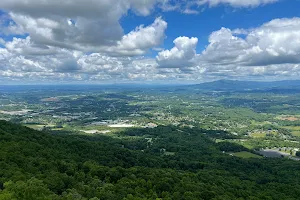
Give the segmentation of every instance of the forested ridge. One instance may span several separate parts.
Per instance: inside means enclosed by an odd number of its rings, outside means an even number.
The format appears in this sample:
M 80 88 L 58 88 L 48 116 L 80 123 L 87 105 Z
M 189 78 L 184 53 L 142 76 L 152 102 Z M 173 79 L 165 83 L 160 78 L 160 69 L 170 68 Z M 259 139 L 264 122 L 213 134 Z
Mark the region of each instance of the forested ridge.
M 88 136 L 72 134 L 66 135 L 41 132 L 0 120 L 0 200 L 22 200 L 47 199 L 68 200 L 87 199 L 120 200 L 167 199 L 177 200 L 202 199 L 226 200 L 233 199 L 287 199 L 285 200 L 300 199 L 300 163 L 286 159 L 243 159 L 231 156 L 221 151 L 233 151 L 247 150 L 240 146 L 228 143 L 216 143 L 209 136 L 218 133 L 213 131 L 185 128 L 179 130 L 175 127 L 169 126 L 160 126 L 154 129 L 133 129 L 121 132 L 116 137 L 112 137 L 100 135 Z

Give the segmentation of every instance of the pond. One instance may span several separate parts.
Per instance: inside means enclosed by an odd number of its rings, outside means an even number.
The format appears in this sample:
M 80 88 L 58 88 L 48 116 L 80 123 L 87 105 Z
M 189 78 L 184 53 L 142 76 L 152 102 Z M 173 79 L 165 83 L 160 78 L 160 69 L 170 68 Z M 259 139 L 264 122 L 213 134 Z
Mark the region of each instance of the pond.
M 266 157 L 274 157 L 272 158 L 278 157 L 282 157 L 282 156 L 286 157 L 290 156 L 290 154 L 278 151 L 279 150 L 263 149 L 265 150 L 261 150 L 257 152 Z

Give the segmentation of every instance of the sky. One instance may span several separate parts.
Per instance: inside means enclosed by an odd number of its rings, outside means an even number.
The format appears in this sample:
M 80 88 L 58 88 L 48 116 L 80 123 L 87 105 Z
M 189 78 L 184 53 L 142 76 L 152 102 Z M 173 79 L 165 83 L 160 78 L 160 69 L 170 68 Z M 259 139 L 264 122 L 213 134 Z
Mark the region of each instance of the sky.
M 0 84 L 34 84 L 85 83 L 150 83 L 167 84 L 171 83 L 182 84 L 198 83 L 223 79 L 268 81 L 300 79 L 300 0 L 64 0 L 0 0 Z

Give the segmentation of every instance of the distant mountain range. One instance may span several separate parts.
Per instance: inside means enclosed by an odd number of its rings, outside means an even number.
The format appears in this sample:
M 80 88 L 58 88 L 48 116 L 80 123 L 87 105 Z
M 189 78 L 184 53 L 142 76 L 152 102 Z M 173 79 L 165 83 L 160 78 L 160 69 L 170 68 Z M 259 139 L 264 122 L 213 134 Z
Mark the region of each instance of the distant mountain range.
M 262 90 L 300 90 L 300 80 L 288 80 L 282 81 L 268 82 L 248 81 L 225 80 L 218 80 L 220 81 L 208 82 L 189 86 L 194 89 L 213 91 L 231 91 Z
M 121 91 L 153 90 L 154 91 L 160 90 L 161 91 L 186 91 L 190 90 L 211 91 L 229 92 L 246 91 L 258 91 L 285 92 L 291 93 L 294 92 L 300 93 L 300 80 L 289 80 L 269 82 L 251 81 L 224 80 L 223 80 L 217 80 L 219 81 L 200 83 L 202 84 L 186 85 L 178 85 L 144 84 L 101 84 L 103 85 L 98 84 L 66 85 L 68 84 L 62 85 L 0 85 L 0 93 L 2 92 L 7 93 L 5 92 L 13 93 L 11 92 L 32 91 L 40 90 L 51 91 L 72 91 L 76 92 L 81 91 L 100 91 L 107 90 L 116 92 Z

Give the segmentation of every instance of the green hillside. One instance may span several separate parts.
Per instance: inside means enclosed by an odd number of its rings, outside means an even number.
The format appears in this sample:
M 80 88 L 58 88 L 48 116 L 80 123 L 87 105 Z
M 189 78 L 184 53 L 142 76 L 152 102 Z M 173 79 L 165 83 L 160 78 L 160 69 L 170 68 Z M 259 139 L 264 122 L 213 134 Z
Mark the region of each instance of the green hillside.
M 106 136 L 59 135 L 37 131 L 0 120 L 0 200 L 22 200 L 49 199 L 75 200 L 79 199 L 124 200 L 168 199 L 173 200 L 212 199 L 216 200 L 243 199 L 287 199 L 299 199 L 300 193 L 300 162 L 292 161 L 285 159 L 269 159 L 241 158 L 222 153 L 222 151 L 239 152 L 248 150 L 235 144 L 221 142 L 217 144 L 209 136 L 214 135 L 214 131 L 186 128 L 179 130 L 175 127 L 167 126 L 160 126 L 154 129 L 133 129 L 118 133 L 114 138 Z

